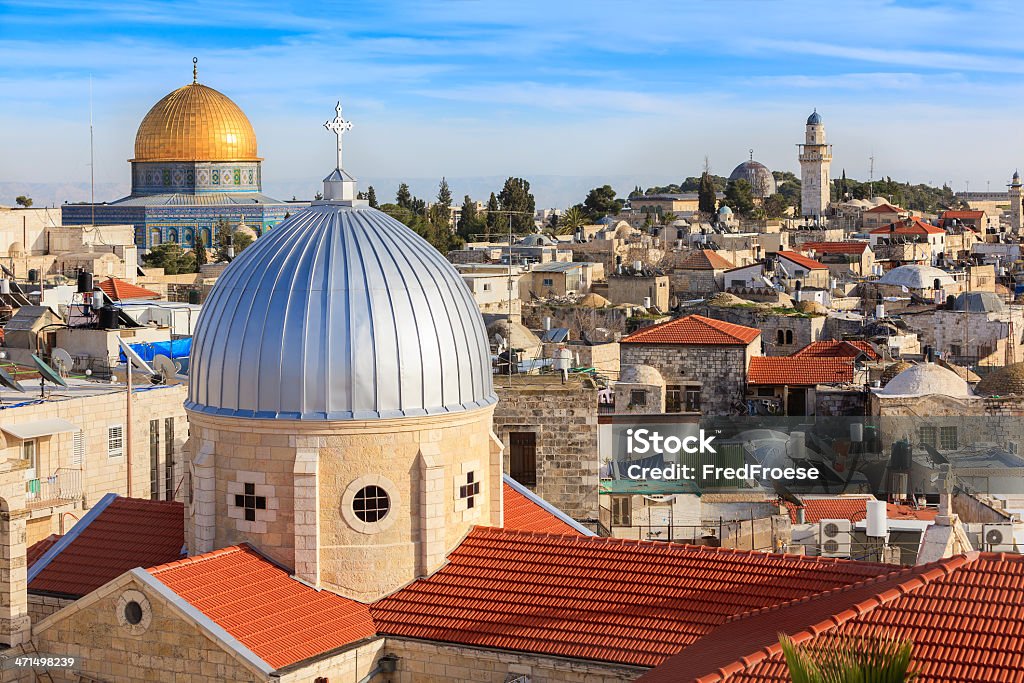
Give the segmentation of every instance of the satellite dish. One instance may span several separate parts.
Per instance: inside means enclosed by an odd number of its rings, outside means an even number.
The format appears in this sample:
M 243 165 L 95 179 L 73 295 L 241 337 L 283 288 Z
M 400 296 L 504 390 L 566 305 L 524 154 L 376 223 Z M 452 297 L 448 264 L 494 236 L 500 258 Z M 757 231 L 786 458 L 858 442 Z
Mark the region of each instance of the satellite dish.
M 162 354 L 156 354 L 153 360 L 153 366 L 161 383 L 166 383 L 174 381 L 180 370 L 180 365 L 167 356 Z
M 64 379 L 50 366 L 35 354 L 30 354 L 32 359 L 40 373 L 41 379 L 41 392 L 43 385 L 43 379 L 60 386 L 66 387 L 68 386 Z
M 117 339 L 118 343 L 125 354 L 127 359 L 128 371 L 130 371 L 130 366 L 134 365 L 141 370 L 150 375 L 158 374 L 149 364 L 138 355 L 139 354 L 120 338 Z
M 70 354 L 62 348 L 56 347 L 52 349 L 50 356 L 52 361 L 56 367 L 55 369 L 60 373 L 62 377 L 67 375 L 73 367 L 73 360 Z
M 26 389 L 4 369 L 0 367 L 0 385 L 21 393 L 25 393 Z

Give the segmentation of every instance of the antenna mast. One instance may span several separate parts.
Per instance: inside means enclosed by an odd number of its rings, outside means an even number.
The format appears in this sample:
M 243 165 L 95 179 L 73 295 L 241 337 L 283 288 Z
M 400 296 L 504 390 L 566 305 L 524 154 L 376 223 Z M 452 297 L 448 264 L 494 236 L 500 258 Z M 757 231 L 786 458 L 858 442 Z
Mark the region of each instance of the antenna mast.
M 89 87 L 89 121 L 90 143 L 90 194 L 91 216 L 91 225 L 95 227 L 95 197 L 94 166 L 94 138 L 93 115 L 93 88 L 92 77 L 90 74 Z
M 875 157 L 872 151 L 872 154 L 869 158 L 870 163 L 869 180 L 869 197 L 874 197 L 873 188 L 873 178 Z

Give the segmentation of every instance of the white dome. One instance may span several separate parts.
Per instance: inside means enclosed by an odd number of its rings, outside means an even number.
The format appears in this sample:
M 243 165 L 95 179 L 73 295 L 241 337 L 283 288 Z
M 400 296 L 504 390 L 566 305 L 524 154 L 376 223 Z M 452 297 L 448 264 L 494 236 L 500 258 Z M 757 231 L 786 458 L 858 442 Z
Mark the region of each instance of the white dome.
M 369 419 L 443 413 L 471 409 L 495 403 L 490 358 L 483 318 L 457 271 L 433 247 L 407 227 L 379 210 L 323 201 L 299 213 L 264 235 L 232 262 L 218 280 L 198 320 L 192 348 L 188 410 L 237 417 L 318 420 Z
M 650 365 L 639 364 L 623 366 L 618 382 L 626 384 L 637 384 L 659 386 L 663 386 L 665 383 L 662 375 L 657 369 Z
M 909 367 L 892 378 L 878 393 L 883 396 L 908 396 L 943 395 L 955 398 L 969 398 L 975 395 L 965 380 L 952 371 L 933 363 L 925 363 Z
M 947 272 L 931 266 L 917 265 L 905 265 L 890 270 L 877 281 L 881 284 L 900 286 L 904 286 L 911 289 L 932 289 L 937 279 L 940 287 L 946 287 L 955 284 L 955 280 Z

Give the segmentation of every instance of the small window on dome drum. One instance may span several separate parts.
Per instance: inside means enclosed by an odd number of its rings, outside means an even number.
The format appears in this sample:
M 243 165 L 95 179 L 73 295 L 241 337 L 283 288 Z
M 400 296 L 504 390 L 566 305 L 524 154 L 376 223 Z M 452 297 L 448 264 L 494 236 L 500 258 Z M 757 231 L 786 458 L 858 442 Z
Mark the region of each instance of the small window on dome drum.
M 353 501 L 353 511 L 362 522 L 373 523 L 382 520 L 388 513 L 390 509 L 390 499 L 386 491 L 378 486 L 371 485 L 363 488 L 357 492 Z

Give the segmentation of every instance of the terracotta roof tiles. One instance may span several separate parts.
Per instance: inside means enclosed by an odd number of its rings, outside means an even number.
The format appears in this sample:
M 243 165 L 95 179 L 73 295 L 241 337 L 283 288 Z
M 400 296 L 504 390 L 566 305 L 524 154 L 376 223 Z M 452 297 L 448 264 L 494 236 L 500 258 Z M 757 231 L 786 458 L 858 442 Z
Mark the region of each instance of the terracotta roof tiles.
M 368 607 L 364 604 L 327 591 L 318 591 L 290 577 L 288 572 L 266 559 L 249 546 L 243 544 L 148 569 L 149 573 L 225 630 L 272 667 L 278 668 L 301 661 L 338 647 L 376 635 Z
M 506 482 L 504 486 L 504 528 L 509 530 L 528 531 L 562 534 L 576 534 L 580 532 L 548 510 L 518 491 Z
M 862 354 L 871 361 L 881 358 L 869 342 L 857 340 L 851 341 L 831 340 L 813 342 L 792 354 L 791 357 L 816 357 L 839 358 L 856 358 Z
M 98 287 L 103 291 L 106 296 L 113 300 L 118 301 L 137 299 L 157 299 L 162 298 L 160 294 L 148 289 L 114 277 L 108 277 L 107 279 L 99 283 Z
M 681 269 L 698 270 L 726 270 L 734 268 L 734 264 L 718 254 L 715 250 L 704 249 L 693 252 L 677 267 Z
M 843 242 L 806 242 L 801 245 L 802 251 L 813 251 L 819 254 L 853 254 L 860 255 L 869 247 L 868 242 L 845 241 Z
M 747 384 L 772 385 L 809 386 L 821 384 L 851 383 L 854 379 L 853 361 L 849 359 L 811 356 L 767 357 L 756 356 L 751 358 L 747 374 Z
M 789 251 L 779 251 L 776 255 L 809 270 L 828 270 L 828 266 L 797 252 Z
M 946 231 L 938 227 L 925 222 L 916 217 L 911 217 L 909 225 L 907 221 L 901 221 L 874 229 L 868 234 L 881 235 L 889 234 L 904 235 L 945 234 Z
M 867 498 L 815 498 L 802 500 L 804 511 L 804 523 L 813 524 L 825 519 L 847 519 L 853 522 L 863 521 L 866 517 L 867 509 Z M 937 508 L 920 508 L 916 509 L 908 505 L 895 504 L 889 503 L 887 507 L 887 515 L 889 519 L 909 519 L 923 521 L 933 521 L 937 515 Z M 789 502 L 785 502 L 792 523 L 797 523 L 797 506 Z
M 829 647 L 842 639 L 891 635 L 911 639 L 913 666 L 919 670 L 919 683 L 1019 683 L 1024 664 L 1024 556 L 992 553 L 969 553 L 908 570 L 878 580 L 800 600 L 790 604 L 735 619 L 639 679 L 645 683 L 692 680 L 702 683 L 787 683 L 791 680 L 777 640 L 777 632 L 786 632 L 799 643 L 812 643 L 818 647 Z
M 41 553 L 37 552 L 29 568 L 29 592 L 76 597 L 82 597 L 131 569 L 161 564 L 181 557 L 184 540 L 184 512 L 182 502 L 158 501 L 129 498 L 109 494 L 92 508 L 96 514 L 86 515 L 66 534 L 55 541 Z
M 760 330 L 717 320 L 698 315 L 691 315 L 667 322 L 644 328 L 622 339 L 621 343 L 698 345 L 747 345 L 761 334 Z
M 448 564 L 432 576 L 420 580 L 370 606 L 380 633 L 398 636 L 646 666 L 655 665 L 735 615 L 891 572 L 891 566 L 606 538 L 551 535 L 478 527 L 450 554 Z

